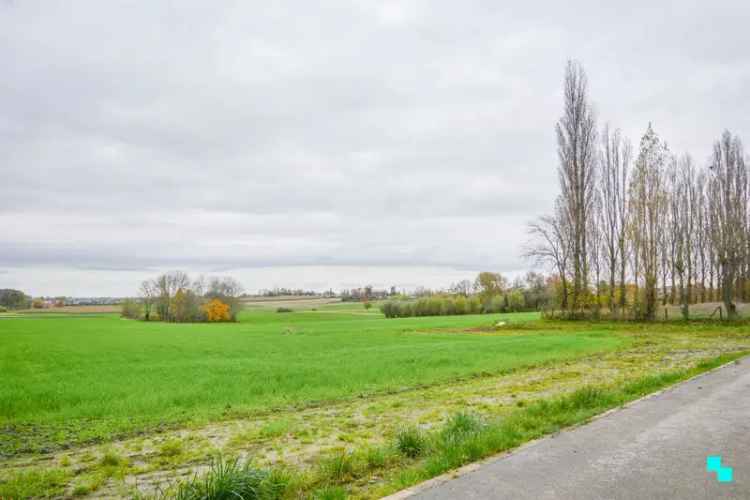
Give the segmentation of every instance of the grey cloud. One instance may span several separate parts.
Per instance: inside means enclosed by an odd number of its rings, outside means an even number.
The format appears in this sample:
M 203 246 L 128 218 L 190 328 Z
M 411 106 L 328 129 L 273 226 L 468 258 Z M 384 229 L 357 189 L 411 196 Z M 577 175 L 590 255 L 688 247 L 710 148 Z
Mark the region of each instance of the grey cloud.
M 626 8 L 595 1 L 568 3 L 412 1 L 211 3 L 198 2 L 8 2 L 0 4 L 0 179 L 0 263 L 17 274 L 41 265 L 71 269 L 142 270 L 181 266 L 205 269 L 257 266 L 442 266 L 446 268 L 516 270 L 526 265 L 519 257 L 524 222 L 550 209 L 556 189 L 554 123 L 560 113 L 562 68 L 568 57 L 584 62 L 600 120 L 622 128 L 635 144 L 650 120 L 677 153 L 688 150 L 699 160 L 708 154 L 712 140 L 726 127 L 744 136 L 750 128 L 747 103 L 750 81 L 747 21 L 750 11 L 744 2 L 630 2 Z

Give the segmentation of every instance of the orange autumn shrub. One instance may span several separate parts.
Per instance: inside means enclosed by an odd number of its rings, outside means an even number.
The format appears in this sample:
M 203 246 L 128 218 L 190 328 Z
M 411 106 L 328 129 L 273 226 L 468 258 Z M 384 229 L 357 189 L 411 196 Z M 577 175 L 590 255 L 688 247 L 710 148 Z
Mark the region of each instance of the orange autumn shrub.
M 230 312 L 230 306 L 218 299 L 214 299 L 203 306 L 208 321 L 213 322 L 228 321 L 231 319 Z

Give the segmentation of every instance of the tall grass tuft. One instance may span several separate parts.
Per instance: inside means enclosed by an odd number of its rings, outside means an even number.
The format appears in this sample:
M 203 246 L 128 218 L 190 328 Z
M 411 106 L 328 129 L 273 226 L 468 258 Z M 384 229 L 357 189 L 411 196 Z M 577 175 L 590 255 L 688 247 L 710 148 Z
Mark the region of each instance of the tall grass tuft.
M 408 427 L 399 431 L 396 438 L 397 449 L 404 455 L 410 458 L 415 458 L 421 456 L 426 452 L 428 443 L 425 434 L 418 427 Z
M 265 497 L 261 496 L 263 483 L 269 477 L 267 472 L 253 468 L 248 464 L 240 466 L 238 460 L 224 460 L 220 458 L 213 462 L 209 471 L 201 478 L 197 477 L 190 481 L 179 484 L 172 498 L 176 500 L 254 500 Z
M 379 447 L 370 447 L 365 450 L 363 459 L 368 469 L 373 470 L 385 467 L 387 465 L 389 457 L 386 449 Z
M 329 486 L 321 489 L 315 492 L 313 496 L 313 500 L 346 500 L 347 496 L 346 490 L 339 486 Z
M 107 450 L 100 461 L 100 464 L 104 466 L 117 466 L 123 463 L 123 458 L 118 455 L 114 450 Z
M 485 426 L 479 417 L 470 413 L 460 412 L 453 415 L 446 423 L 441 433 L 441 438 L 444 444 L 448 444 L 462 441 L 474 434 L 478 432 Z
M 333 482 L 344 482 L 352 478 L 354 474 L 354 466 L 352 454 L 349 453 L 344 450 L 339 453 L 334 455 L 321 463 L 321 472 L 323 477 Z

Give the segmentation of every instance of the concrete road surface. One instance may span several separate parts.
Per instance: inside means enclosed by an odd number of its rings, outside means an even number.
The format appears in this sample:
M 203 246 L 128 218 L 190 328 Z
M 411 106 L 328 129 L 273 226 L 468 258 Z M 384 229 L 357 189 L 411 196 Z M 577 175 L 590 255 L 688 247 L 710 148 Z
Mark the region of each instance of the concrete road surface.
M 417 487 L 412 499 L 639 499 L 714 499 L 725 498 L 750 499 L 750 357 L 684 383 L 607 415 L 588 424 L 533 443 L 509 455 L 490 460 L 472 471 L 453 479 Z M 722 455 L 722 465 L 733 468 L 733 481 L 720 483 L 715 474 L 706 472 L 706 460 L 708 455 Z

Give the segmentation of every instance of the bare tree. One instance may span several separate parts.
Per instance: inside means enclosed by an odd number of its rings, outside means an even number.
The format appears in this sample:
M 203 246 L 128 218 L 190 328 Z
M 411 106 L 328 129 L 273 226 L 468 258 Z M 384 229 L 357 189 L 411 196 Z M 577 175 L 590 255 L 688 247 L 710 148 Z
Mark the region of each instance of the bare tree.
M 708 249 L 710 245 L 710 238 L 708 221 L 707 186 L 707 175 L 705 171 L 701 171 L 696 178 L 696 196 L 694 206 L 694 212 L 696 232 L 696 237 L 694 241 L 694 252 L 696 255 L 696 262 L 695 281 L 700 283 L 699 287 L 700 293 L 696 295 L 695 300 L 702 303 L 707 301 L 707 294 L 706 279 L 709 266 L 708 259 Z
M 682 302 L 684 320 L 689 318 L 689 306 L 693 300 L 693 291 L 695 260 L 695 248 L 694 241 L 698 226 L 698 213 L 701 194 L 699 190 L 700 186 L 697 180 L 695 165 L 690 155 L 686 153 L 681 159 L 681 175 L 682 193 L 684 197 L 684 204 L 682 214 L 683 248 L 681 255 L 683 259 L 687 277 L 687 281 Z
M 665 192 L 667 209 L 663 218 L 662 224 L 667 227 L 662 231 L 663 241 L 661 252 L 662 296 L 662 303 L 665 307 L 667 303 L 674 305 L 679 300 L 677 286 L 678 272 L 676 267 L 683 236 L 681 216 L 683 207 L 681 198 L 683 187 L 681 183 L 680 166 L 677 157 L 673 156 L 669 159 L 665 174 Z
M 153 284 L 157 292 L 158 297 L 156 303 L 159 316 L 162 321 L 173 321 L 172 306 L 172 302 L 178 290 L 184 290 L 190 288 L 190 280 L 188 275 L 181 271 L 172 271 L 159 276 L 154 280 Z
M 571 260 L 573 272 L 572 310 L 577 311 L 581 304 L 581 297 L 587 292 L 589 267 L 587 259 L 588 255 L 587 238 L 595 189 L 596 169 L 596 121 L 587 97 L 587 78 L 581 65 L 574 61 L 569 61 L 566 68 L 564 83 L 564 113 L 556 125 L 559 162 L 558 172 L 561 191 L 562 206 L 564 210 L 572 239 L 572 249 Z
M 746 246 L 746 236 L 745 232 L 747 212 L 747 185 L 748 179 L 742 144 L 738 136 L 733 137 L 729 131 L 725 131 L 720 140 L 715 143 L 714 147 L 709 185 L 710 203 L 713 225 L 713 243 L 721 280 L 721 296 L 728 318 L 732 320 L 736 315 L 736 307 L 734 303 L 736 280 L 742 265 L 742 260 Z
M 686 302 L 682 305 L 686 308 L 684 312 L 689 313 L 689 306 L 693 301 L 693 291 L 695 260 L 695 247 L 694 242 L 698 220 L 697 213 L 699 205 L 699 198 L 700 194 L 696 174 L 695 166 L 691 156 L 688 154 L 684 154 L 680 161 L 680 167 L 682 191 L 685 197 L 685 206 L 682 214 L 683 220 L 683 250 L 684 262 L 686 269 Z
M 616 187 L 619 193 L 616 199 L 616 207 L 618 223 L 618 246 L 620 265 L 619 306 L 621 315 L 624 315 L 626 304 L 626 277 L 628 257 L 628 250 L 629 246 L 626 240 L 630 223 L 630 213 L 628 192 L 629 182 L 629 170 L 632 158 L 632 144 L 628 141 L 623 141 L 622 150 L 620 156 L 621 162 L 619 186 Z
M 141 284 L 139 291 L 143 308 L 144 321 L 149 321 L 153 305 L 158 293 L 154 281 L 150 280 L 144 280 Z
M 597 145 L 596 119 L 588 98 L 587 79 L 580 63 L 568 61 L 564 82 L 564 111 L 556 126 L 559 165 L 557 169 L 560 187 L 554 215 L 540 218 L 528 226 L 534 243 L 526 248 L 525 256 L 548 264 L 556 270 L 562 290 L 561 304 L 572 317 L 585 312 L 581 309 L 591 303 L 591 278 L 595 279 L 596 311 L 605 300 L 612 316 L 625 317 L 631 289 L 634 317 L 654 320 L 658 303 L 679 304 L 684 318 L 689 318 L 691 303 L 721 300 L 729 318 L 736 316 L 735 299 L 750 300 L 750 184 L 741 139 L 726 131 L 715 144 L 709 168 L 698 170 L 689 154 L 673 158 L 668 148 L 649 125 L 640 142 L 639 153 L 634 163 L 632 146 L 622 139 L 619 131 L 605 126 Z
M 450 289 L 453 293 L 461 295 L 468 297 L 471 292 L 473 284 L 470 280 L 465 279 L 451 285 Z
M 620 282 L 620 297 L 619 310 L 623 312 L 625 305 L 626 243 L 627 219 L 627 186 L 628 172 L 631 155 L 631 147 L 629 143 L 623 141 L 619 129 L 610 134 L 609 126 L 605 126 L 602 136 L 600 158 L 599 162 L 600 172 L 598 177 L 599 195 L 601 201 L 600 222 L 601 235 L 603 243 L 603 257 L 606 262 L 609 281 L 609 297 L 608 302 L 611 312 L 618 308 L 615 302 L 616 282 L 619 274 Z
M 604 246 L 603 235 L 599 225 L 603 218 L 603 211 L 601 199 L 598 192 L 595 194 L 591 209 L 591 217 L 589 218 L 587 232 L 587 246 L 589 250 L 588 260 L 590 269 L 593 273 L 595 294 L 594 305 L 595 316 L 600 317 L 602 303 L 601 305 L 602 284 L 601 277 L 603 265 Z
M 657 296 L 657 284 L 660 262 L 660 244 L 663 240 L 661 218 L 665 211 L 664 172 L 665 163 L 669 155 L 667 147 L 655 133 L 650 123 L 641 141 L 639 155 L 635 165 L 630 188 L 631 208 L 633 216 L 633 235 L 638 241 L 639 260 L 642 267 L 644 283 L 644 305 L 643 318 L 648 319 L 655 319 Z
M 553 267 L 559 276 L 561 287 L 560 307 L 564 311 L 568 311 L 568 304 L 569 284 L 568 279 L 571 254 L 571 240 L 567 218 L 567 214 L 562 206 L 562 201 L 558 198 L 556 205 L 555 216 L 544 216 L 529 224 L 528 232 L 531 237 L 531 241 L 524 252 L 525 257 L 543 265 L 549 265 Z
M 689 309 L 692 287 L 691 283 L 692 275 L 692 255 L 694 250 L 693 237 L 696 217 L 695 217 L 697 189 L 694 166 L 690 155 L 685 155 L 678 160 L 673 161 L 672 170 L 676 177 L 671 181 L 672 186 L 669 203 L 672 223 L 670 230 L 672 234 L 673 248 L 672 264 L 673 272 L 678 278 L 680 308 L 683 319 L 689 319 Z
M 629 200 L 628 205 L 629 209 L 627 237 L 629 253 L 631 263 L 633 282 L 633 313 L 635 317 L 641 317 L 641 311 L 640 288 L 641 266 L 641 251 L 642 241 L 636 217 L 635 211 L 633 208 L 632 198 L 629 194 Z
M 707 234 L 707 256 L 708 278 L 707 300 L 710 302 L 716 300 L 716 291 L 719 287 L 719 279 L 717 271 L 716 249 L 717 245 L 716 241 L 717 235 L 716 231 L 718 223 L 716 211 L 714 211 L 711 199 L 713 195 L 711 182 L 708 182 L 706 188 L 706 202 L 705 206 L 706 214 L 706 226 L 705 230 Z

